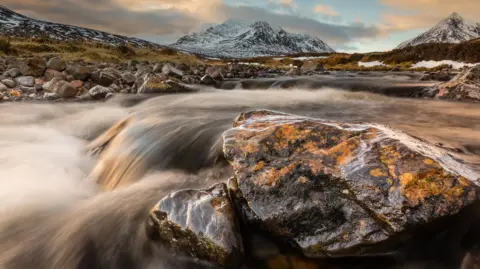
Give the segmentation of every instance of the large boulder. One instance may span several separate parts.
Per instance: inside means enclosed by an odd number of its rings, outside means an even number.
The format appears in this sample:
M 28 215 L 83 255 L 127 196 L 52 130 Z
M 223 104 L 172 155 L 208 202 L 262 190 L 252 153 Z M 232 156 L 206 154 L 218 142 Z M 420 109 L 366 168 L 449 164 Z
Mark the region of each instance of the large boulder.
M 331 122 L 265 110 L 241 113 L 234 123 L 234 127 L 224 133 L 224 154 L 234 169 L 235 177 L 231 184 L 246 223 L 261 227 L 273 235 L 287 241 L 308 257 L 342 256 L 387 253 L 419 229 L 428 227 L 449 216 L 455 215 L 478 199 L 479 191 L 476 182 L 480 177 L 434 146 L 383 126 L 363 124 L 350 124 Z
M 0 81 L 2 82 L 0 83 L 2 83 L 8 87 L 10 88 L 14 88 L 16 86 L 16 82 L 14 80 L 10 79 L 4 79 Z
M 230 202 L 227 186 L 222 183 L 205 190 L 195 190 L 191 189 L 178 191 L 171 194 L 162 199 L 151 211 L 147 227 L 149 237 L 167 248 L 176 254 L 184 254 L 228 268 L 239 268 L 242 261 L 243 247 L 234 209 L 234 205 Z
M 38 77 L 43 76 L 43 74 L 47 66 L 47 64 L 43 58 L 39 57 L 34 57 L 28 59 L 24 61 L 20 68 L 21 71 L 23 75 L 28 76 L 33 76 Z
M 440 84 L 436 86 L 437 97 L 443 99 L 465 100 L 472 101 L 480 101 L 480 64 L 473 67 L 463 71 L 448 82 Z

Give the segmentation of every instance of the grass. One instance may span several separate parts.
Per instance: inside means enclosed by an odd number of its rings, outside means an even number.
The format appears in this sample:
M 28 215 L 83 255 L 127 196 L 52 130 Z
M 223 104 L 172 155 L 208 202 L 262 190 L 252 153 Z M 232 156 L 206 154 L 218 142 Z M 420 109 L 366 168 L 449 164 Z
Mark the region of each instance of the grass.
M 469 62 L 480 62 L 480 39 L 454 45 L 450 44 L 427 44 L 401 50 L 395 50 L 387 52 L 378 52 L 361 54 L 357 53 L 352 54 L 340 53 L 305 53 L 290 55 L 286 57 L 257 57 L 245 59 L 225 59 L 221 60 L 203 59 L 198 56 L 181 53 L 169 48 L 135 48 L 128 45 L 116 46 L 110 46 L 99 43 L 71 42 L 58 41 L 46 39 L 0 39 L 0 54 L 7 55 L 14 55 L 20 58 L 25 58 L 35 56 L 55 55 L 67 60 L 77 60 L 81 59 L 87 62 L 107 62 L 120 63 L 130 60 L 179 63 L 190 65 L 198 64 L 225 65 L 229 62 L 235 62 L 258 63 L 267 67 L 274 68 L 289 69 L 291 65 L 311 67 L 321 64 L 328 70 L 373 71 L 388 71 L 394 68 L 401 70 L 416 71 L 439 71 L 449 66 L 440 66 L 432 69 L 422 68 L 411 69 L 413 63 L 423 60 L 437 60 L 448 59 Z M 386 66 L 363 67 L 358 65 L 359 61 L 367 62 L 376 61 L 384 62 Z M 301 61 L 295 57 L 319 57 L 318 56 L 329 57 L 312 59 Z
M 111 46 L 94 43 L 89 44 L 80 42 L 63 42 L 48 40 L 6 39 L 0 38 L 0 54 L 7 55 L 13 55 L 21 58 L 25 58 L 33 56 L 56 55 L 66 60 L 77 60 L 82 59 L 87 62 L 109 62 L 118 63 L 131 60 L 148 61 L 166 61 L 174 63 L 179 63 L 192 64 L 205 62 L 197 56 L 184 54 L 168 48 L 160 49 L 135 48 L 127 45 L 117 46 Z

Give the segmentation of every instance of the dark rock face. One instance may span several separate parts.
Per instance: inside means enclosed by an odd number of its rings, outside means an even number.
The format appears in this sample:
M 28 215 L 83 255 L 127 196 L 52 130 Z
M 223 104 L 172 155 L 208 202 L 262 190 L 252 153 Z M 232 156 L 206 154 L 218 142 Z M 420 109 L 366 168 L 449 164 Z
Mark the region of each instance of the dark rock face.
M 150 237 L 175 253 L 182 253 L 229 268 L 239 268 L 243 251 L 243 247 L 233 206 L 230 201 L 226 184 L 220 184 L 206 190 L 182 190 L 171 194 L 164 198 L 152 209 L 147 229 Z
M 443 217 L 454 215 L 477 199 L 479 193 L 475 178 L 467 171 L 459 170 L 460 165 L 454 160 L 441 154 L 439 149 L 401 133 L 395 132 L 385 127 L 373 125 L 345 124 L 324 121 L 270 111 L 261 110 L 242 114 L 234 121 L 234 128 L 224 132 L 224 154 L 235 170 L 234 190 L 241 200 L 240 204 L 247 223 L 258 223 L 271 234 L 285 240 L 309 257 L 340 256 L 352 256 L 366 254 L 387 253 L 391 247 L 402 242 L 416 227 L 423 227 Z

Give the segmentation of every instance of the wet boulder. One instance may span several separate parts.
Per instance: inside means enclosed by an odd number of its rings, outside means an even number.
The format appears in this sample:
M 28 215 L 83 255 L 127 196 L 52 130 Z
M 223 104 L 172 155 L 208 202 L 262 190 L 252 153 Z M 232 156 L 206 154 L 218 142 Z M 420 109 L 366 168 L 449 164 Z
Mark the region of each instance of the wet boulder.
M 222 183 L 205 190 L 195 190 L 191 189 L 178 191 L 171 194 L 162 199 L 151 211 L 147 227 L 148 234 L 151 239 L 158 242 L 176 254 L 181 253 L 228 268 L 239 268 L 243 251 L 243 247 L 233 205 L 230 201 L 226 185 Z
M 89 90 L 88 93 L 91 98 L 95 100 L 98 100 L 105 99 L 108 94 L 112 92 L 113 91 L 109 88 L 99 85 L 97 85 Z
M 439 148 L 383 126 L 363 124 L 350 124 L 320 120 L 265 110 L 241 113 L 234 122 L 234 127 L 223 134 L 225 155 L 236 173 L 232 185 L 245 222 L 259 226 L 276 237 L 281 238 L 310 258 L 318 258 L 328 256 L 352 256 L 368 254 L 383 254 L 400 245 L 418 229 L 428 227 L 447 217 L 452 216 L 478 199 L 479 190 L 475 182 L 480 178 L 477 173 L 463 166 Z
M 17 85 L 19 85 L 27 87 L 33 87 L 35 83 L 35 78 L 32 76 L 19 76 L 21 77 L 17 77 L 14 79 Z

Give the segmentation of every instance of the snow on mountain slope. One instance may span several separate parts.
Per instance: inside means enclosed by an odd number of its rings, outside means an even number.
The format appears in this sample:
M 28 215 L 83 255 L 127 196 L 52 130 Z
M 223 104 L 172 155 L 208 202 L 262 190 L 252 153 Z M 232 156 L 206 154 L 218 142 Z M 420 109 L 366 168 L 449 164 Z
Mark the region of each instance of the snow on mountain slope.
M 458 13 L 454 12 L 452 15 L 442 21 L 426 32 L 418 36 L 399 45 L 397 49 L 428 43 L 459 43 L 470 40 L 474 38 L 480 37 L 480 23 L 474 24 L 476 25 L 468 24 Z
M 159 48 L 164 46 L 155 43 L 135 38 L 112 34 L 101 31 L 74 26 L 60 24 L 32 19 L 17 13 L 5 7 L 0 5 L 0 35 L 8 37 L 47 38 L 64 41 L 76 41 L 80 40 L 97 42 L 110 45 L 119 45 L 127 43 L 136 47 L 150 47 Z
M 266 22 L 262 21 L 258 21 L 250 25 L 235 21 L 228 20 L 222 24 L 208 28 L 206 31 L 199 33 L 193 33 L 180 38 L 178 41 L 170 46 L 177 49 L 210 57 L 229 58 L 241 58 L 271 55 L 282 55 L 305 52 L 335 52 L 328 45 L 318 38 L 304 34 L 292 34 L 288 33 L 279 27 L 274 29 Z

